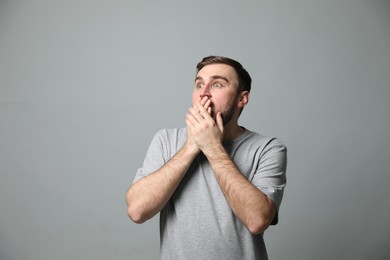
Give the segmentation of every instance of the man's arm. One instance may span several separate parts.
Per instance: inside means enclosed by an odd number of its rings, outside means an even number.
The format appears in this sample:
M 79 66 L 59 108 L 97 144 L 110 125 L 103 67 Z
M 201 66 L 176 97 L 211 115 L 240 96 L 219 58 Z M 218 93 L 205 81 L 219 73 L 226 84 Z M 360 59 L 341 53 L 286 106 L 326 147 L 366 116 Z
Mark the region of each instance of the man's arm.
M 171 197 L 199 151 L 192 145 L 187 142 L 177 153 L 174 157 L 158 170 L 144 177 L 133 184 L 129 189 L 126 195 L 126 200 L 128 207 L 128 214 L 132 221 L 136 223 L 142 223 L 149 219 L 159 212 L 164 207 Z
M 149 219 L 159 212 L 164 207 L 171 197 L 193 161 L 199 153 L 200 151 L 191 135 L 187 134 L 187 140 L 184 146 L 164 165 L 158 170 L 140 179 L 131 186 L 126 194 L 126 200 L 128 207 L 128 216 L 136 223 L 142 223 Z M 205 97 L 199 104 L 206 111 L 210 109 L 210 102 Z
M 238 169 L 222 145 L 223 133 L 224 129 L 221 113 L 217 113 L 216 122 L 202 106 L 198 106 L 190 110 L 191 113 L 187 115 L 187 125 L 189 129 L 188 133 L 192 136 L 200 150 L 205 154 L 212 168 L 221 189 L 234 214 L 238 217 L 251 233 L 258 234 L 266 230 L 271 223 L 277 211 L 276 206 L 273 201 L 247 180 Z
M 233 212 L 247 228 L 252 234 L 258 234 L 264 232 L 270 225 L 277 211 L 276 206 L 273 201 L 247 180 L 238 169 L 222 146 L 210 149 L 208 154 L 206 156 L 210 163 L 217 180 L 223 193 Z

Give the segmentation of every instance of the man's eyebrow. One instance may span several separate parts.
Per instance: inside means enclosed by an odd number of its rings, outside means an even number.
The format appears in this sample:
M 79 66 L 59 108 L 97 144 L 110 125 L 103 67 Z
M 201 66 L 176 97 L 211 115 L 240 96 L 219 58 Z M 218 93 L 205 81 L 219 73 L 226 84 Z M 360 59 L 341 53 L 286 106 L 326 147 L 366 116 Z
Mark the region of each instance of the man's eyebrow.
M 225 77 L 217 75 L 209 77 L 214 80 L 217 79 L 221 79 L 227 82 L 229 82 L 229 80 Z M 203 80 L 203 78 L 199 76 L 198 75 L 195 79 L 195 81 L 199 80 Z
M 203 80 L 202 77 L 198 76 L 195 78 L 195 81 L 199 80 Z

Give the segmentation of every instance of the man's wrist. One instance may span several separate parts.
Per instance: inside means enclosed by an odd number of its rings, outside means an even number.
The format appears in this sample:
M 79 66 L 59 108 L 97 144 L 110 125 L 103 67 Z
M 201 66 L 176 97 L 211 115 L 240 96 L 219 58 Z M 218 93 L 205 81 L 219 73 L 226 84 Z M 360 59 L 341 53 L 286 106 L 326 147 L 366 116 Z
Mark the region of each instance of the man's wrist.
M 227 154 L 228 155 L 225 149 L 222 144 L 214 144 L 216 145 L 211 145 L 204 149 L 202 151 L 211 163 L 211 161 L 217 161 L 222 158 L 226 158 Z
M 187 141 L 182 148 L 183 152 L 185 156 L 195 157 L 200 151 L 196 144 L 195 143 L 191 143 Z

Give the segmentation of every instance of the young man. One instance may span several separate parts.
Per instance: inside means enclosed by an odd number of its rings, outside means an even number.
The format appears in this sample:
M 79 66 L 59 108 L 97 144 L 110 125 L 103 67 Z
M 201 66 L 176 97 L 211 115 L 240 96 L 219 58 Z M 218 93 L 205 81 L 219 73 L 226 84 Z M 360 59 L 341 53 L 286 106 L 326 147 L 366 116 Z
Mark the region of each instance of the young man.
M 278 220 L 278 212 L 286 182 L 286 147 L 281 141 L 252 132 L 238 125 L 239 116 L 248 102 L 251 85 L 251 77 L 241 64 L 227 57 L 209 56 L 198 63 L 191 106 L 186 116 L 186 128 L 161 130 L 155 136 L 148 150 L 143 166 L 138 171 L 134 181 L 126 195 L 129 216 L 135 223 L 142 223 L 160 212 L 161 259 L 236 259 L 268 259 L 262 233 L 272 224 L 276 224 Z

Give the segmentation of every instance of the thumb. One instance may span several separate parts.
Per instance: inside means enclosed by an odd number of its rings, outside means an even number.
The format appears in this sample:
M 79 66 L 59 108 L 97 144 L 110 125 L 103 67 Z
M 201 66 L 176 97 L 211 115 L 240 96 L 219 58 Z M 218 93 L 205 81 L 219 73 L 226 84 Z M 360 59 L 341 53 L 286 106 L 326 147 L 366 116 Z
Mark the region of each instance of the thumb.
M 224 128 L 222 116 L 221 112 L 218 112 L 216 118 L 216 122 L 220 131 L 221 131 L 222 134 L 224 129 Z

